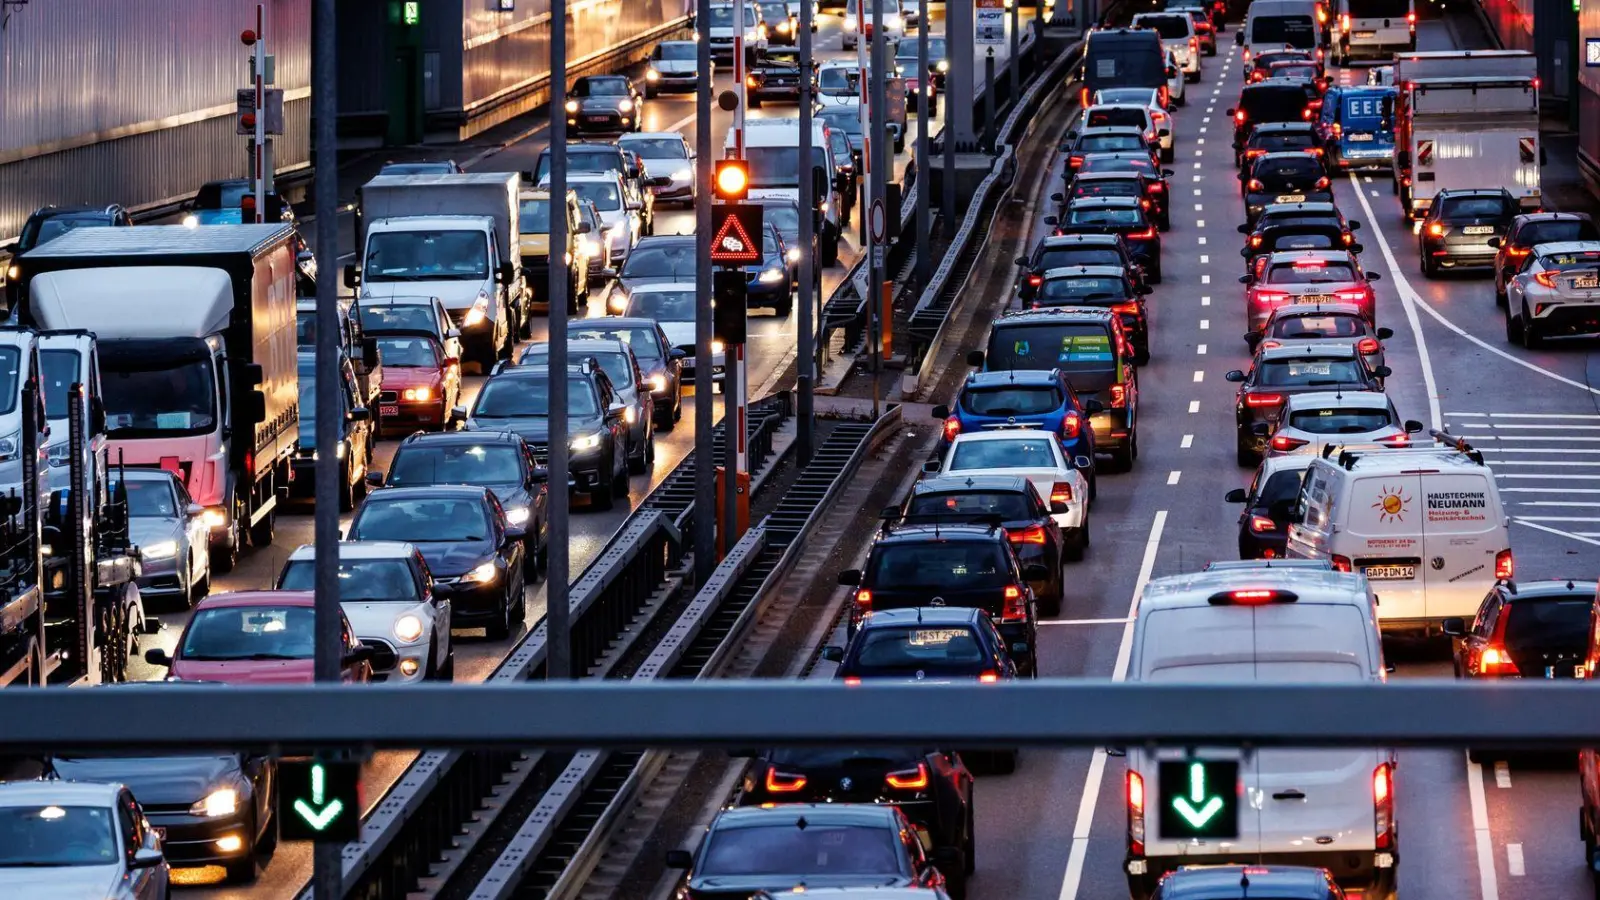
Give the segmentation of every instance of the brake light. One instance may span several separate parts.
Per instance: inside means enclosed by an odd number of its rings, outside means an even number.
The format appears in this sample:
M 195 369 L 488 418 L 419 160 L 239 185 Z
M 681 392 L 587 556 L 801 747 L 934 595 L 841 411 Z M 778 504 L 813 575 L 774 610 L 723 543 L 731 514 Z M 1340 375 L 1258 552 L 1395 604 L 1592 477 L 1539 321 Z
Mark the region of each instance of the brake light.
M 1126 386 L 1121 384 L 1112 384 L 1108 389 L 1110 399 L 1112 407 L 1117 408 L 1124 407 L 1127 399 Z
M 1259 289 L 1253 292 L 1253 298 L 1257 303 L 1265 305 L 1274 305 L 1288 301 L 1290 295 L 1287 292 Z
M 1330 183 L 1328 177 L 1321 177 L 1315 184 L 1315 189 L 1320 190 L 1328 189 Z M 1312 154 L 1320 153 L 1320 150 L 1309 151 L 1314 153 Z
M 1167 108 L 1170 104 L 1170 90 L 1168 86 L 1164 84 L 1158 88 L 1158 96 L 1160 104 L 1163 108 Z
M 1443 224 L 1436 222 L 1430 224 L 1428 227 L 1428 232 L 1430 236 L 1438 237 L 1443 236 L 1445 232 L 1445 228 Z
M 1241 109 L 1242 110 L 1236 110 L 1234 116 L 1236 124 L 1241 125 L 1245 123 L 1247 117 L 1245 111 Z M 1259 80 L 1258 78 L 1253 80 Z
M 1247 159 L 1252 159 L 1266 154 L 1268 152 L 1264 149 L 1256 148 L 1247 149 L 1245 155 Z
M 1136 314 L 1140 311 L 1137 302 L 1123 302 L 1114 304 L 1109 308 L 1113 311 L 1122 314 Z
M 1535 273 L 1534 278 L 1539 284 L 1548 288 L 1556 288 L 1555 271 L 1544 271 Z
M 1033 525 L 1023 529 L 1008 532 L 1008 538 L 1012 543 L 1045 545 L 1046 541 L 1046 534 L 1043 525 Z
M 998 672 L 987 670 L 980 673 L 978 678 L 979 683 L 990 684 L 998 683 L 1000 681 Z
M 1335 571 L 1348 573 L 1352 571 L 1352 564 L 1350 558 L 1342 555 L 1334 554 L 1330 560 Z
M 1313 113 L 1313 108 L 1309 105 L 1302 109 L 1302 118 L 1305 120 L 1311 120 Z
M 1358 353 L 1365 355 L 1370 355 L 1379 352 L 1381 345 L 1377 339 L 1368 337 L 1363 339 L 1358 342 L 1357 347 Z
M 1520 672 L 1506 650 L 1499 646 L 1491 645 L 1483 650 L 1480 659 L 1479 671 L 1481 675 L 1494 676 L 1519 676 Z
M 1075 439 L 1080 436 L 1081 424 L 1081 420 L 1079 416 L 1075 414 L 1069 414 L 1063 417 L 1061 428 L 1061 436 L 1066 439 Z
M 1249 239 L 1249 243 L 1252 248 L 1256 248 L 1261 246 L 1263 242 L 1263 237 L 1258 234 L 1252 234 Z
M 859 686 L 862 682 L 861 678 L 857 676 L 846 676 L 844 679 L 844 685 L 850 687 Z
M 1252 532 L 1257 534 L 1270 532 L 1276 529 L 1276 523 L 1271 519 L 1267 517 L 1252 515 L 1249 520 L 1249 527 Z
M 1158 193 L 1164 191 L 1165 185 L 1159 182 L 1152 182 L 1146 185 L 1146 191 L 1150 193 Z
M 1025 619 L 1027 615 L 1026 602 L 1022 588 L 1016 585 L 1007 585 L 1003 592 L 1003 604 L 1001 616 L 1003 621 Z
M 918 763 L 914 769 L 892 772 L 886 775 L 885 780 L 888 787 L 896 789 L 910 789 L 914 790 L 927 788 L 929 784 L 929 775 L 927 763 Z
M 1332 123 L 1331 130 L 1332 134 L 1336 139 L 1342 137 L 1342 125 L 1339 123 Z
M 1407 19 L 1408 25 L 1414 26 L 1416 22 L 1416 13 L 1413 11 L 1407 13 Z
M 1313 258 L 1302 258 L 1294 261 L 1292 266 L 1296 269 L 1315 269 L 1319 270 L 1325 268 L 1326 264 L 1324 260 Z
M 1349 14 L 1342 14 L 1340 22 L 1341 31 L 1346 32 L 1350 31 L 1351 22 Z
M 1245 605 L 1252 605 L 1270 602 L 1277 597 L 1277 592 L 1269 589 L 1250 589 L 1248 590 L 1236 590 L 1229 592 L 1228 596 L 1232 602 Z
M 1521 258 L 1529 255 L 1531 249 L 1511 247 L 1506 247 L 1505 251 L 1508 256 L 1512 258 Z
M 1195 53 L 1198 52 L 1198 42 L 1196 37 L 1190 37 L 1188 42 L 1191 53 Z
M 870 590 L 863 588 L 856 591 L 855 601 L 857 606 L 863 609 L 869 610 L 872 605 L 872 594 Z
M 1155 238 L 1156 234 L 1156 229 L 1152 226 L 1141 231 L 1128 233 L 1126 236 L 1127 239 L 1136 240 L 1150 240 Z
M 1089 89 L 1085 87 L 1080 89 L 1080 107 L 1089 107 Z
M 1309 442 L 1305 440 L 1290 437 L 1283 435 L 1275 435 L 1271 440 L 1271 448 L 1276 451 L 1283 452 L 1291 451 L 1307 445 Z
M 1392 779 L 1392 763 L 1383 763 L 1375 768 L 1373 776 L 1373 796 L 1375 815 L 1375 847 L 1380 850 L 1387 850 L 1393 847 L 1394 839 L 1394 793 Z
M 1083 159 L 1081 156 L 1074 154 L 1069 159 L 1069 163 L 1073 169 L 1082 166 Z
M 952 441 L 958 436 L 961 431 L 961 424 L 959 418 L 953 415 L 946 418 L 943 424 L 943 434 L 946 442 Z
M 1129 853 L 1134 856 L 1142 856 L 1144 852 L 1145 822 L 1145 792 L 1142 776 L 1137 772 L 1131 770 L 1126 773 L 1125 787 L 1128 816 L 1128 831 Z
M 1344 244 L 1351 245 L 1354 239 L 1352 233 L 1347 231 L 1341 232 L 1341 239 Z
M 1509 549 L 1505 549 L 1496 553 L 1495 564 L 1495 576 L 1497 580 L 1509 580 L 1513 578 L 1515 569 L 1513 552 Z
M 1337 299 L 1344 302 L 1359 303 L 1365 301 L 1368 297 L 1368 292 L 1364 289 L 1337 290 L 1335 293 Z
M 1409 447 L 1411 443 L 1409 435 L 1401 433 L 1377 439 L 1377 443 L 1393 447 Z
M 1073 491 L 1070 483 L 1066 482 L 1054 482 L 1052 486 L 1050 497 L 1050 502 L 1055 503 L 1070 503 L 1073 499 Z
M 799 774 L 782 773 L 769 768 L 765 777 L 765 790 L 770 793 L 789 793 L 796 792 L 804 788 L 807 782 L 806 776 Z
M 1030 286 L 1036 287 L 1042 284 L 1042 274 L 1028 274 L 1027 281 Z

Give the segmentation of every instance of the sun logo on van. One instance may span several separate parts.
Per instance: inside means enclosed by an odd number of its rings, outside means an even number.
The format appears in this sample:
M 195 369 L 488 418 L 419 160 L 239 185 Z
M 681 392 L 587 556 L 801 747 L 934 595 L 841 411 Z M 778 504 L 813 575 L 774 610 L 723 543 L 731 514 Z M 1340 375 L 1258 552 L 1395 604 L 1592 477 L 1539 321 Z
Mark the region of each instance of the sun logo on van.
M 1382 486 L 1378 502 L 1372 504 L 1372 508 L 1379 510 L 1379 516 L 1380 522 L 1386 523 L 1398 521 L 1403 522 L 1405 513 L 1409 511 L 1411 500 L 1409 496 L 1405 495 L 1402 487 Z

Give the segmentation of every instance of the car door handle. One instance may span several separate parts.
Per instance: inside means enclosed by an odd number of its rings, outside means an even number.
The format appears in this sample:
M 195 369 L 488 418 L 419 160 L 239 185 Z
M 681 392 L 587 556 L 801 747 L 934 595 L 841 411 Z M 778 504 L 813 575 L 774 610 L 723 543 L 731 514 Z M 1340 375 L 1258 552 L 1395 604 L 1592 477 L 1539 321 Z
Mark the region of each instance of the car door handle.
M 1297 789 L 1289 789 L 1289 790 L 1273 793 L 1271 797 L 1275 800 L 1301 800 L 1305 799 L 1305 794 L 1301 791 Z

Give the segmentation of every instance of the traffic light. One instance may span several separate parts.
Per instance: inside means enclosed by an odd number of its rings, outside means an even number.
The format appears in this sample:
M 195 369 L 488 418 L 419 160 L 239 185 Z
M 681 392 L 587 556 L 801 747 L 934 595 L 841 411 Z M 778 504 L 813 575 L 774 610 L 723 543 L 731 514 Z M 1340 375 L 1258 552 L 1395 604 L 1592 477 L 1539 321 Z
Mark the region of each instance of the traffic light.
M 718 269 L 713 272 L 713 319 L 715 339 L 727 347 L 744 343 L 746 339 L 747 310 L 746 273 L 741 269 Z
M 715 198 L 722 201 L 743 201 L 748 197 L 749 177 L 748 165 L 746 161 L 738 159 L 716 160 L 714 176 Z
M 350 842 L 359 838 L 362 809 L 359 788 L 360 764 L 352 761 L 313 760 L 280 761 L 278 777 L 280 787 L 277 813 L 283 841 Z
M 284 204 L 280 194 L 274 192 L 267 194 L 265 206 L 263 210 L 263 222 L 272 223 L 283 221 Z M 241 222 L 248 224 L 254 222 L 257 202 L 255 193 L 245 193 L 241 198 L 240 204 L 241 216 Z

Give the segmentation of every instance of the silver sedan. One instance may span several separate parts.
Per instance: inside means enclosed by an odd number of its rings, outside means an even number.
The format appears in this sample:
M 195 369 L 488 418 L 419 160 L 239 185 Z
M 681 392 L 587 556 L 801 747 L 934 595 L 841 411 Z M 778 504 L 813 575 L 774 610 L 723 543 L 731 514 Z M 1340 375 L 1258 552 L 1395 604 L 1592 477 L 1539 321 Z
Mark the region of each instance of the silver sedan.
M 142 573 L 137 582 L 142 597 L 175 597 L 191 606 L 208 593 L 210 584 L 209 527 L 202 519 L 203 508 L 191 500 L 181 481 L 170 472 L 158 469 L 127 469 L 120 475 L 120 486 L 126 487 L 131 540 L 139 549 L 142 559 Z M 115 479 L 112 484 L 113 498 L 119 485 Z
M 1505 331 L 1508 340 L 1530 349 L 1540 346 L 1544 338 L 1552 336 L 1600 333 L 1600 241 L 1569 241 L 1535 245 L 1520 271 L 1506 283 Z

